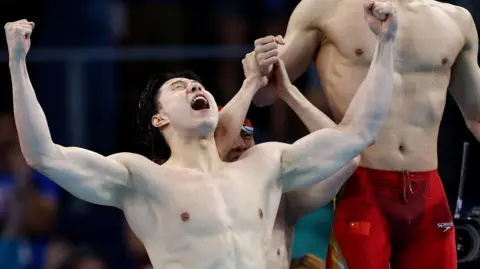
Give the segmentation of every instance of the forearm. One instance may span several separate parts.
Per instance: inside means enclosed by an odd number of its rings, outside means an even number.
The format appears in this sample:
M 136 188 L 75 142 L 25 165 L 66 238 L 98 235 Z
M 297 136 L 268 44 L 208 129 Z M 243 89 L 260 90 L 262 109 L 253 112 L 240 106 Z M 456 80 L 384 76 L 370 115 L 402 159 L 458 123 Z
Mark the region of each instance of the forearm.
M 43 111 L 39 103 L 28 75 L 25 59 L 16 61 L 10 61 L 9 65 L 10 69 L 13 92 L 14 115 L 20 143 L 23 155 L 29 164 L 37 162 L 45 155 L 49 154 L 54 149 L 54 144 L 51 138 L 46 119 Z
M 219 116 L 219 121 L 215 135 L 219 155 L 222 157 L 230 150 L 241 129 L 253 97 L 261 85 L 257 78 L 246 78 L 243 82 L 241 89 L 237 93 L 222 109 Z
M 383 120 L 387 117 L 389 110 L 393 93 L 394 85 L 394 73 L 393 69 L 394 51 L 394 40 L 387 41 L 378 41 L 373 59 L 366 77 L 360 86 L 351 102 L 339 127 L 346 127 L 356 132 L 363 140 L 373 142 L 377 134 L 383 126 Z
M 286 91 L 280 95 L 280 98 L 286 102 L 289 106 L 297 115 L 306 126 L 310 132 L 313 132 L 323 128 L 332 128 L 336 126 L 336 125 L 332 120 L 316 107 L 294 86 L 293 86 Z

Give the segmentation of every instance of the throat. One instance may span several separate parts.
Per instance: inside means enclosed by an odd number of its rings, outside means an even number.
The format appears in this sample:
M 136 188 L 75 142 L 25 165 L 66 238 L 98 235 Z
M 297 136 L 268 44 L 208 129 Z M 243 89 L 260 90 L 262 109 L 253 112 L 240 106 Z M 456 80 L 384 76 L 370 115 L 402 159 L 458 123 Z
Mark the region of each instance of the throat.
M 218 154 L 218 151 L 214 140 L 213 135 L 204 139 L 174 139 L 170 145 L 172 153 L 168 163 L 182 168 L 186 168 L 194 170 L 198 172 L 205 173 L 217 170 L 222 166 L 222 162 Z

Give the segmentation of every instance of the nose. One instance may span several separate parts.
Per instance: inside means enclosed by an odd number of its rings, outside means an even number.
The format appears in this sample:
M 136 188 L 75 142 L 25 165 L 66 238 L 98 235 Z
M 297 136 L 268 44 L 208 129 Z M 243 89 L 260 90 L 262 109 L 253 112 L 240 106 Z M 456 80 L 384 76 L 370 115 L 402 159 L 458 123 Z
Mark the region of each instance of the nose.
M 189 86 L 189 91 L 190 93 L 194 93 L 199 91 L 203 91 L 204 90 L 201 84 L 197 82 L 192 82 Z

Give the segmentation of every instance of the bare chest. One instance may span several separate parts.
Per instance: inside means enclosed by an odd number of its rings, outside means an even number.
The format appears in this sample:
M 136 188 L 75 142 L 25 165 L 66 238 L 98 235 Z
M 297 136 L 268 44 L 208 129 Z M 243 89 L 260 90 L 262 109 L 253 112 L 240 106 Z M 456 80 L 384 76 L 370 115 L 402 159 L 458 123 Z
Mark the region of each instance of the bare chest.
M 238 233 L 245 231 L 252 231 L 263 232 L 268 225 L 273 222 L 281 194 L 281 188 L 267 184 L 269 171 L 262 173 L 257 172 L 253 169 L 239 169 L 243 166 L 239 165 L 236 167 L 230 167 L 214 174 L 207 175 L 182 169 L 168 171 L 164 174 L 166 178 L 156 180 L 152 178 L 143 179 L 147 188 L 143 188 L 148 199 L 143 199 L 144 207 L 150 207 L 159 228 L 159 233 L 164 237 L 175 239 L 179 236 L 189 235 L 194 236 L 207 237 L 229 232 Z
M 396 42 L 396 48 L 397 52 L 395 66 L 398 72 L 413 72 L 449 70 L 463 45 L 463 37 L 455 21 L 437 6 L 426 4 L 397 5 L 398 27 Z M 324 42 L 332 44 L 340 54 L 354 64 L 368 66 L 371 62 L 375 49 L 376 39 L 365 21 L 361 1 L 355 0 L 345 0 L 340 2 L 334 13 L 325 25 L 320 26 L 324 34 Z

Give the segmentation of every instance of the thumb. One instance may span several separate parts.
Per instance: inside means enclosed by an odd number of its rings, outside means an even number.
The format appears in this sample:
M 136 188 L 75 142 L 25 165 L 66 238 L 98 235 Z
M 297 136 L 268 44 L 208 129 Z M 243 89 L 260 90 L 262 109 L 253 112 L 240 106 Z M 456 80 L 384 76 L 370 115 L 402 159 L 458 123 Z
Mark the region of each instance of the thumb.
M 275 37 L 275 42 L 279 44 L 284 45 L 285 43 L 283 37 L 280 35 L 279 35 Z

